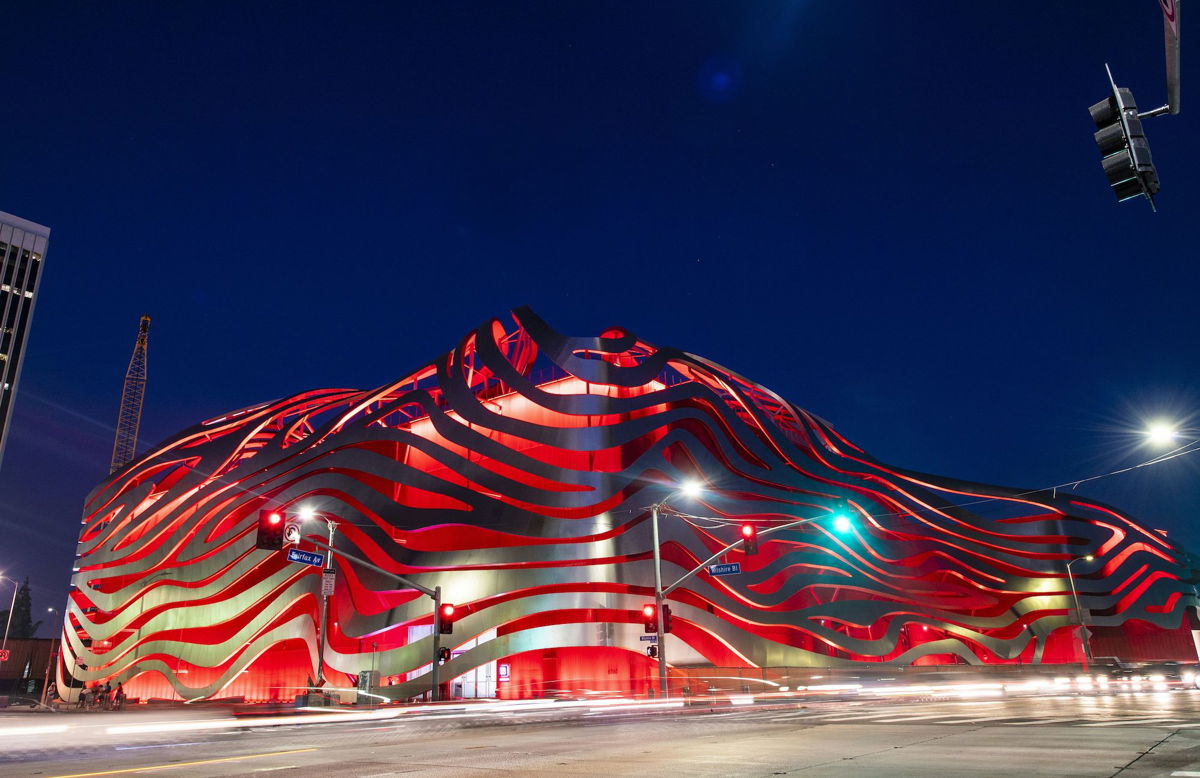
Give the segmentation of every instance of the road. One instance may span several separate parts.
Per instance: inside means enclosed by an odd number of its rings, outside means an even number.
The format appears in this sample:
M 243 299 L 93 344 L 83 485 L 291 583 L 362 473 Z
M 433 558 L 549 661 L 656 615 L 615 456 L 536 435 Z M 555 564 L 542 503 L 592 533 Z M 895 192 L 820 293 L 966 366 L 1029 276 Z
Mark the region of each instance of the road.
M 1067 695 L 969 700 L 856 700 L 655 710 L 603 707 L 515 706 L 483 713 L 469 711 L 362 714 L 392 717 L 299 724 L 294 719 L 235 721 L 225 713 L 188 710 L 113 713 L 44 714 L 0 717 L 0 776 L 97 776 L 104 775 L 233 776 L 271 774 L 294 777 L 489 776 L 555 775 L 820 776 L 1095 776 L 1200 778 L 1200 691 L 1086 696 Z

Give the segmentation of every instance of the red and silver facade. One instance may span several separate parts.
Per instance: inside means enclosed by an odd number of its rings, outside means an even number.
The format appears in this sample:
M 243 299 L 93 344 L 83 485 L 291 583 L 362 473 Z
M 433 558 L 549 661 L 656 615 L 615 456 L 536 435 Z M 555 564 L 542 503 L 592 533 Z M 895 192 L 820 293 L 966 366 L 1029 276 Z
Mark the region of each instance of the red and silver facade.
M 1195 660 L 1190 621 L 1196 600 L 1176 545 L 1118 510 L 1075 496 L 980 485 L 908 471 L 878 461 L 823 420 L 705 358 L 648 343 L 619 328 L 595 337 L 563 337 L 526 308 L 471 331 L 454 350 L 409 375 L 371 391 L 333 389 L 308 392 L 207 420 L 158 446 L 100 485 L 87 500 L 64 633 L 60 685 L 122 679 L 134 697 L 285 699 L 315 681 L 320 641 L 331 682 L 345 687 L 361 671 L 376 669 L 400 698 L 428 683 L 432 601 L 378 573 L 341 559 L 327 620 L 321 620 L 321 570 L 254 547 L 258 511 L 314 509 L 337 525 L 336 548 L 441 592 L 458 609 L 453 635 L 441 637 L 454 653 L 441 672 L 468 696 L 515 696 L 533 680 L 562 689 L 651 688 L 655 671 L 645 655 L 640 607 L 654 596 L 649 506 L 667 501 L 660 518 L 663 578 L 671 582 L 736 538 L 740 522 L 768 527 L 849 507 L 854 525 L 842 533 L 823 521 L 761 537 L 757 555 L 728 552 L 742 574 L 718 578 L 703 572 L 670 594 L 673 623 L 666 654 L 675 667 L 747 668 L 938 664 L 1052 664 L 1082 660 L 1067 563 L 1090 624 L 1096 655 Z M 689 501 L 672 492 L 691 478 L 704 483 L 704 495 Z M 325 523 L 303 527 L 309 537 L 324 539 Z

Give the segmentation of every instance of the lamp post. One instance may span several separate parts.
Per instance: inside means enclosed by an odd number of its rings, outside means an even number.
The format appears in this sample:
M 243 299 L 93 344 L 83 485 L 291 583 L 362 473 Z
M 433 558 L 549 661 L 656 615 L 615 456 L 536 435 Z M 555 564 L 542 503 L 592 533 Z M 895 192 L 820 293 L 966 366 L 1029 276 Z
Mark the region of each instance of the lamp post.
M 663 612 L 665 593 L 662 586 L 659 522 L 659 511 L 675 494 L 682 493 L 690 497 L 698 497 L 704 489 L 698 482 L 689 481 L 663 499 L 651 507 L 652 541 L 653 550 L 657 657 L 658 663 L 659 695 L 665 699 L 668 695 L 667 667 Z
M 1084 671 L 1093 661 L 1089 642 L 1086 632 L 1086 628 L 1071 567 L 1077 562 L 1083 561 L 1090 562 L 1094 560 L 1094 555 L 1089 554 L 1082 557 L 1078 557 L 1071 560 L 1066 564 L 1066 571 L 1073 598 L 1080 639 L 1084 652 Z
M 326 680 L 325 675 L 324 649 L 327 637 L 329 599 L 324 590 L 324 582 L 325 574 L 334 571 L 334 541 L 336 526 L 334 519 L 319 513 L 312 506 L 304 505 L 297 512 L 297 516 L 303 521 L 318 519 L 323 519 L 327 525 L 329 555 L 322 573 L 322 604 L 321 621 L 319 626 L 320 634 L 318 645 L 318 685 L 323 686 Z
M 15 601 L 18 590 L 17 583 L 15 579 L 8 578 L 0 573 L 0 580 L 6 580 L 13 584 L 13 592 L 8 613 L 2 645 L 0 645 L 0 650 L 7 649 L 7 642 L 12 619 L 15 608 Z
M 40 701 L 43 706 L 47 705 L 49 701 L 48 698 L 51 668 L 58 655 L 58 646 L 53 644 L 48 654 Z M 53 607 L 47 607 L 47 614 L 58 614 L 58 610 Z

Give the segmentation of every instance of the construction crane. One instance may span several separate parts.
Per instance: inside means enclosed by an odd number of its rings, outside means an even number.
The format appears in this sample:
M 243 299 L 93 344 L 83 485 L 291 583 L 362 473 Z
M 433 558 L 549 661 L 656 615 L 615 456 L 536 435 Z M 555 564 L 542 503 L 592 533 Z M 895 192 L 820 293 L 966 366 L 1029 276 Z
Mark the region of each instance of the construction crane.
M 147 377 L 147 358 L 148 332 L 151 319 L 149 315 L 142 315 L 138 335 L 125 377 L 109 474 L 115 473 L 132 460 L 136 454 L 139 428 Z

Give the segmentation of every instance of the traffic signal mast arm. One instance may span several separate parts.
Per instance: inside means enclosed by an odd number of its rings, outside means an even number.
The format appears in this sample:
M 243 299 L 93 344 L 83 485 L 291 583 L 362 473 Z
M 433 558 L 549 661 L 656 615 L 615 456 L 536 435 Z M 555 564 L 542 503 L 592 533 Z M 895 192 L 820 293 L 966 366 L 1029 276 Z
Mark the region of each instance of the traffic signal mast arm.
M 1164 17 L 1164 44 L 1168 100 L 1167 104 L 1151 110 L 1138 113 L 1138 118 L 1145 118 L 1169 114 L 1176 115 L 1180 113 L 1180 19 L 1182 0 L 1159 0 Z
M 748 538 L 743 537 L 721 549 L 670 585 L 662 589 L 662 596 L 664 597 L 713 563 L 726 553 L 744 544 Z M 755 533 L 758 537 L 831 518 L 831 516 L 818 516 L 799 520 L 778 526 L 762 530 Z
M 431 699 L 437 702 L 439 698 L 439 661 L 441 654 L 440 640 L 441 630 L 441 587 L 437 586 L 431 589 L 373 564 L 361 558 L 340 550 L 336 550 L 329 545 L 310 539 L 313 545 L 338 555 L 343 559 L 350 560 L 364 567 L 375 571 L 398 581 L 433 598 L 433 612 L 432 649 L 433 659 L 430 672 L 431 688 Z

